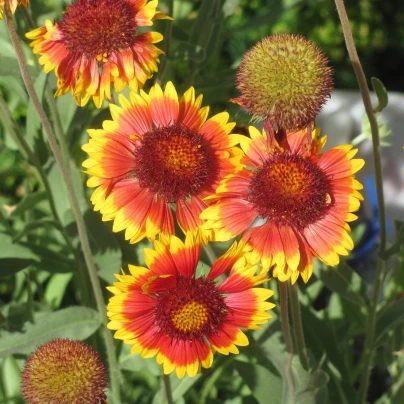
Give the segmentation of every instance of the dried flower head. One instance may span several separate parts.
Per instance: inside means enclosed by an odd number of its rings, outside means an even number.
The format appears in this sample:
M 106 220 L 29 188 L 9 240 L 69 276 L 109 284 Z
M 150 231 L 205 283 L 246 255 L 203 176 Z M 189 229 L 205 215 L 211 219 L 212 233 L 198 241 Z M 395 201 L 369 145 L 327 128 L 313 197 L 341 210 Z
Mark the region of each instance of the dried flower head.
M 106 403 L 106 395 L 104 391 L 107 386 L 107 374 L 106 369 L 98 353 L 86 343 L 67 339 L 55 339 L 37 348 L 29 357 L 22 374 L 22 388 L 23 396 L 28 404 L 36 404 L 53 403 L 61 404 Z
M 283 130 L 294 129 L 305 126 L 314 119 L 330 95 L 332 88 L 332 70 L 328 65 L 328 60 L 324 53 L 312 42 L 299 35 L 279 34 L 264 38 L 245 54 L 238 70 L 236 82 L 237 89 L 241 92 L 241 96 L 233 101 L 241 105 L 252 114 L 269 119 L 273 126 Z

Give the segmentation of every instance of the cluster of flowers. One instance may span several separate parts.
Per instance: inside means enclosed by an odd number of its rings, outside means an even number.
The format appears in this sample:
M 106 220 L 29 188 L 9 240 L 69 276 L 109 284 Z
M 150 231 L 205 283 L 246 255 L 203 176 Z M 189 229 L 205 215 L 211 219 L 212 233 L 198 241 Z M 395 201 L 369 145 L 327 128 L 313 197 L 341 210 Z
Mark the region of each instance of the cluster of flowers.
M 331 267 L 339 263 L 339 255 L 346 255 L 353 248 L 348 222 L 357 219 L 353 213 L 359 209 L 361 184 L 353 177 L 365 162 L 353 158 L 356 152 L 351 145 L 344 145 L 322 152 L 326 139 L 312 123 L 332 90 L 332 72 L 323 53 L 311 42 L 299 36 L 283 34 L 265 38 L 245 55 L 238 71 L 236 86 L 242 95 L 233 101 L 264 121 L 264 130 L 249 127 L 249 135 L 238 134 L 226 111 L 209 117 L 209 107 L 202 107 L 202 95 L 196 96 L 193 86 L 179 97 L 173 83 L 168 82 L 163 90 L 157 83 L 147 93 L 142 90 L 144 83 L 158 70 L 158 58 L 163 52 L 152 44 L 162 40 L 162 35 L 156 32 L 138 33 L 139 27 L 152 25 L 154 20 L 168 18 L 156 9 L 158 1 L 136 0 L 76 0 L 67 9 L 60 23 L 47 20 L 44 26 L 26 34 L 46 73 L 54 69 L 58 82 L 57 96 L 71 91 L 78 105 L 84 106 L 91 98 L 99 108 L 104 100 L 110 101 L 111 120 L 105 121 L 102 129 L 88 129 L 91 139 L 83 148 L 90 157 L 82 164 L 90 176 L 87 185 L 95 189 L 90 199 L 105 221 L 113 221 L 113 232 L 125 231 L 125 238 L 132 244 L 146 238 L 154 242 L 154 249 L 144 249 L 146 267 L 129 266 L 129 272 L 116 275 L 118 282 L 108 289 L 114 294 L 108 305 L 109 329 L 116 330 L 115 337 L 133 345 L 131 352 L 156 358 L 167 374 L 175 370 L 179 377 L 191 376 L 212 365 L 214 353 L 238 353 L 238 346 L 248 345 L 247 337 L 240 328 L 257 329 L 272 316 L 267 312 L 275 305 L 266 301 L 274 292 L 258 286 L 273 276 L 281 282 L 296 282 L 299 276 L 307 283 L 312 273 L 314 256 Z M 214 262 L 208 274 L 197 277 L 196 272 L 202 247 L 213 241 L 228 241 L 240 236 L 228 251 Z M 130 100 L 119 94 L 120 107 L 113 102 L 111 84 L 118 93 L 129 85 Z M 175 236 L 176 224 L 183 231 L 182 239 Z

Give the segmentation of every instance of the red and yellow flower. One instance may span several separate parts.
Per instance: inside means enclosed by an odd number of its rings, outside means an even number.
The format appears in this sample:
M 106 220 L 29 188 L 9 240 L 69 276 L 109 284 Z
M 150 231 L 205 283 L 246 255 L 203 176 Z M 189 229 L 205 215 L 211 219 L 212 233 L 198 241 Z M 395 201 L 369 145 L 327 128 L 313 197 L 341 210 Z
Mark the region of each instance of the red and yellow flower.
M 170 206 L 175 207 L 178 224 L 185 231 L 196 231 L 202 224 L 199 214 L 208 206 L 204 198 L 213 194 L 221 179 L 232 172 L 239 163 L 241 150 L 235 147 L 237 136 L 229 134 L 235 125 L 228 122 L 229 114 L 222 112 L 207 120 L 209 107 L 201 108 L 202 94 L 195 99 L 195 90 L 191 87 L 179 101 L 174 85 L 170 81 L 163 92 L 159 84 L 152 87 L 149 93 L 131 94 L 129 101 L 120 95 L 119 99 L 122 106 L 110 105 L 113 121 L 104 121 L 102 130 L 88 130 L 91 139 L 83 148 L 91 157 L 82 164 L 93 177 L 86 183 L 90 187 L 97 187 L 91 199 L 96 209 L 102 213 L 104 221 L 114 220 L 113 232 L 125 230 L 125 238 L 134 244 L 145 237 L 153 240 L 158 233 L 174 234 L 174 221 Z M 209 239 L 210 231 L 199 232 L 205 243 Z
M 164 52 L 152 44 L 162 41 L 163 37 L 160 33 L 154 32 L 138 33 L 139 27 L 152 26 L 154 19 L 169 18 L 157 11 L 158 1 L 138 0 L 76 0 L 67 8 L 61 23 L 46 20 L 45 25 L 26 34 L 27 38 L 32 39 L 33 53 L 42 55 L 39 60 L 48 74 L 53 68 L 58 79 L 56 96 L 65 95 L 70 89 L 78 105 L 83 106 L 92 98 L 98 109 L 104 99 L 111 100 L 111 83 L 119 93 L 128 85 L 131 90 L 136 92 L 157 71 L 158 56 Z
M 14 14 L 16 9 L 18 5 L 21 5 L 27 7 L 29 6 L 29 0 L 0 0 L 0 19 L 3 19 L 3 9 L 7 3 L 10 8 L 11 12 Z
M 266 301 L 274 293 L 270 290 L 255 287 L 268 279 L 265 273 L 256 274 L 256 267 L 246 264 L 242 252 L 244 245 L 236 243 L 221 257 L 214 264 L 207 275 L 196 277 L 195 271 L 199 260 L 201 245 L 189 231 L 184 243 L 175 236 L 163 237 L 154 243 L 154 249 L 145 249 L 145 258 L 148 268 L 129 265 L 129 274 L 116 275 L 119 282 L 108 288 L 114 295 L 110 300 L 108 305 L 109 329 L 116 330 L 115 337 L 133 345 L 131 353 L 140 353 L 143 358 L 156 357 L 157 362 L 163 365 L 164 374 L 168 374 L 175 370 L 178 377 L 182 378 L 186 374 L 191 377 L 200 372 L 201 367 L 208 368 L 212 366 L 215 351 L 226 355 L 239 353 L 238 346 L 248 345 L 248 338 L 239 328 L 258 329 L 272 317 L 267 311 L 275 305 Z M 229 276 L 219 284 L 214 281 L 229 270 Z
M 362 197 L 358 190 L 363 187 L 353 176 L 364 164 L 363 159 L 352 159 L 357 151 L 350 145 L 342 145 L 321 153 L 327 137 L 318 138 L 320 129 L 289 132 L 278 142 L 274 135 L 268 136 L 264 129 L 261 134 L 255 127 L 250 127 L 250 138 L 240 135 L 240 144 L 245 154 L 241 161 L 244 165 L 243 169 L 226 177 L 217 189 L 216 195 L 212 197 L 216 202 L 205 210 L 200 217 L 206 220 L 204 227 L 215 232 L 215 240 L 220 241 L 228 240 L 244 232 L 242 238 L 246 243 L 252 263 L 260 261 L 262 268 L 267 269 L 274 266 L 274 274 L 281 282 L 290 279 L 294 283 L 300 275 L 306 283 L 310 277 L 313 269 L 313 255 L 331 267 L 339 263 L 339 255 L 346 255 L 353 247 L 348 222 L 355 220 L 356 216 L 352 213 L 358 210 Z

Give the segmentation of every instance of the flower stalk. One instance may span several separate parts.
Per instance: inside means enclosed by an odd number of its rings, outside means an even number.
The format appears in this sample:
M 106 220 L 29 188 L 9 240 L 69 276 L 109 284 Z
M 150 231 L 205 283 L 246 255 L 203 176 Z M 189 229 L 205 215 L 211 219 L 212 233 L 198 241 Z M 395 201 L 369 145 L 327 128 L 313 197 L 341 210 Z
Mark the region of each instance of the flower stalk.
M 31 78 L 29 74 L 28 68 L 15 26 L 9 5 L 6 1 L 5 5 L 6 25 L 13 45 L 15 49 L 23 80 L 27 90 L 47 135 L 50 147 L 55 157 L 56 161 L 62 172 L 62 177 L 67 189 L 69 199 L 76 221 L 80 240 L 85 260 L 89 274 L 98 309 L 104 328 L 104 337 L 109 365 L 111 389 L 114 402 L 119 404 L 119 371 L 115 356 L 115 351 L 113 339 L 111 333 L 106 330 L 106 326 L 108 322 L 101 286 L 90 247 L 89 241 L 84 221 L 74 189 L 69 170 L 64 161 L 50 122 L 37 95 Z
M 288 386 L 288 394 L 290 398 L 289 403 L 295 403 L 295 388 L 292 370 L 293 350 L 293 343 L 290 328 L 289 322 L 288 307 L 288 295 L 287 286 L 286 282 L 278 282 L 279 286 L 280 297 L 281 319 L 282 328 L 286 346 L 286 361 L 285 368 L 286 378 Z
M 299 289 L 297 283 L 293 284 L 295 285 L 288 284 L 289 294 L 290 299 L 291 303 L 291 311 L 292 315 L 293 327 L 295 334 L 296 345 L 299 357 L 301 364 L 305 370 L 309 370 L 309 361 L 305 342 L 300 305 L 298 294 L 299 294 Z
M 383 173 L 381 159 L 381 152 L 379 132 L 377 121 L 370 98 L 370 94 L 365 75 L 358 56 L 354 42 L 349 20 L 343 0 L 335 0 L 336 5 L 344 36 L 346 45 L 349 55 L 358 83 L 362 97 L 365 110 L 369 120 L 371 130 L 373 147 L 373 158 L 374 162 L 379 216 L 379 226 L 380 230 L 379 241 L 379 257 L 377 261 L 377 269 L 373 295 L 368 312 L 368 323 L 366 337 L 366 341 L 363 355 L 365 355 L 358 399 L 358 403 L 366 403 L 368 389 L 369 385 L 371 368 L 375 350 L 374 345 L 377 307 L 382 285 L 383 278 L 385 270 L 385 263 L 380 257 L 383 253 L 386 247 L 386 222 L 384 198 L 383 185 Z

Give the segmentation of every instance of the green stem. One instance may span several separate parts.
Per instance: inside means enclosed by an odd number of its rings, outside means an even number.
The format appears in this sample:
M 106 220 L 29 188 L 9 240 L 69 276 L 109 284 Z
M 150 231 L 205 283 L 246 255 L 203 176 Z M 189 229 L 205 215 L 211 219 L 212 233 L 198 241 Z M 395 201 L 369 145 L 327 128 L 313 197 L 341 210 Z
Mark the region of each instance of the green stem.
M 64 162 L 51 125 L 37 95 L 32 81 L 28 71 L 28 68 L 14 23 L 8 2 L 5 2 L 5 10 L 6 22 L 9 34 L 17 55 L 22 77 L 28 93 L 36 110 L 47 135 L 50 147 L 61 170 L 63 180 L 67 189 L 69 199 L 76 221 L 82 249 L 89 274 L 99 313 L 104 327 L 103 332 L 109 365 L 112 396 L 114 403 L 118 404 L 120 401 L 119 369 L 116 360 L 114 342 L 112 335 L 106 328 L 108 321 L 104 300 L 101 287 L 91 250 L 85 224 L 74 189 L 69 170 Z
M 55 131 L 62 153 L 65 162 L 67 165 L 70 159 L 70 155 L 65 139 L 64 133 L 61 122 L 60 116 L 57 110 L 56 103 L 48 80 L 46 84 L 45 92 L 45 96 L 49 109 L 51 116 L 51 118 Z M 29 29 L 32 30 L 36 29 L 35 23 L 27 9 L 24 7 L 19 8 L 22 12 L 25 20 Z M 38 70 L 41 70 L 41 67 L 35 58 L 35 64 Z
M 171 383 L 169 375 L 164 374 L 160 377 L 162 377 L 163 385 L 164 385 L 165 397 L 167 403 L 170 404 L 174 404 L 172 393 L 172 390 Z
M 383 174 L 381 160 L 381 153 L 378 124 L 375 116 L 365 75 L 358 56 L 354 42 L 351 28 L 344 4 L 344 0 L 335 0 L 336 5 L 350 59 L 357 79 L 365 108 L 369 121 L 371 129 L 373 148 L 373 157 L 374 161 L 379 215 L 380 241 L 379 257 L 382 255 L 386 247 L 386 224 L 385 209 L 383 187 Z M 384 261 L 378 258 L 377 265 L 377 270 L 373 295 L 368 312 L 368 322 L 364 352 L 365 357 L 362 369 L 362 374 L 358 399 L 358 403 L 365 403 L 367 398 L 367 393 L 369 385 L 371 368 L 375 351 L 374 344 L 377 307 L 382 285 L 383 278 L 385 270 L 385 265 Z
M 373 157 L 374 161 L 378 203 L 380 231 L 380 253 L 384 252 L 386 244 L 386 223 L 383 184 L 383 174 L 381 160 L 381 153 L 378 124 L 375 116 L 365 75 L 360 62 L 356 49 L 348 17 L 345 8 L 343 0 L 335 0 L 336 5 L 345 39 L 346 45 L 353 68 L 358 82 L 365 110 L 370 124 L 373 146 Z
M 157 79 L 160 84 L 164 83 L 164 80 L 170 55 L 171 42 L 172 38 L 173 21 L 168 21 L 166 27 L 164 35 L 164 45 L 163 49 L 165 53 L 165 58 L 163 58 L 158 74 L 158 78 Z M 168 15 L 173 18 L 174 8 L 174 0 L 168 0 Z
M 293 343 L 289 325 L 288 304 L 288 297 L 287 286 L 286 282 L 278 282 L 279 286 L 280 296 L 281 320 L 282 328 L 285 342 L 286 346 L 286 357 L 285 370 L 286 378 L 288 386 L 288 393 L 289 399 L 288 403 L 295 403 L 295 389 L 293 376 L 292 371 L 293 349 Z
M 299 294 L 299 289 L 297 283 L 293 285 L 288 285 L 290 299 L 291 301 L 291 308 L 293 325 L 293 329 L 294 329 L 297 348 L 298 353 L 301 364 L 305 370 L 309 370 L 309 361 L 305 342 L 300 305 L 298 294 Z
M 63 159 L 66 165 L 69 166 L 70 154 L 67 146 L 65 137 L 59 114 L 57 109 L 56 102 L 48 82 L 45 89 L 45 98 L 48 105 L 52 121 L 55 129 L 55 133 L 60 146 L 61 151 Z

